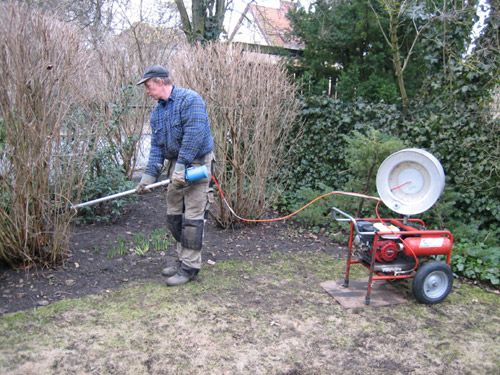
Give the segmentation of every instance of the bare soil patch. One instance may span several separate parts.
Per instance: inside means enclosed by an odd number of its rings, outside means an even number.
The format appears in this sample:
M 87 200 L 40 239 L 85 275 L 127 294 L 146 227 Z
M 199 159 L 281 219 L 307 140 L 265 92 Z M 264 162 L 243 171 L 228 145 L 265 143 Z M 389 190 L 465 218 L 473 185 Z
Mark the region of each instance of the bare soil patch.
M 80 225 L 74 227 L 68 259 L 63 266 L 55 269 L 12 270 L 0 264 L 0 314 L 29 309 L 64 299 L 77 297 L 123 287 L 134 281 L 145 280 L 163 282 L 160 271 L 168 262 L 172 261 L 173 247 L 169 246 L 165 251 L 149 251 L 143 255 L 139 255 L 133 249 L 136 244 L 138 235 L 143 234 L 146 238 L 155 231 L 163 231 L 166 235 L 166 205 L 163 191 L 157 191 L 139 197 L 137 201 L 127 205 L 124 214 L 112 224 L 102 224 Z M 224 230 L 217 227 L 213 219 L 209 218 L 206 227 L 203 253 L 205 262 L 216 262 L 226 259 L 257 259 L 267 256 L 273 251 L 290 252 L 314 250 L 332 254 L 340 254 L 341 248 L 325 237 L 308 232 L 299 233 L 299 228 L 293 225 L 281 222 L 277 223 L 240 226 L 236 228 Z M 123 241 L 128 251 L 125 256 L 116 255 L 116 250 Z

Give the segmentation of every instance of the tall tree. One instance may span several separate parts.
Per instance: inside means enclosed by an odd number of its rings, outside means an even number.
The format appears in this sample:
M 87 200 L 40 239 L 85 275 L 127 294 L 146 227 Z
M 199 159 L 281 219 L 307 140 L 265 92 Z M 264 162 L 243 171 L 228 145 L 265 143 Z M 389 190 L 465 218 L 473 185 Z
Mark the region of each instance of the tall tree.
M 200 42 L 204 42 L 212 40 L 217 40 L 223 31 L 224 16 L 227 9 L 228 1 L 224 0 L 191 0 L 191 12 L 192 16 L 190 20 L 184 0 L 175 0 L 181 18 L 182 28 L 187 38 L 191 43 Z
M 406 87 L 405 76 L 405 72 L 414 52 L 418 42 L 425 30 L 437 16 L 436 9 L 428 9 L 423 2 L 414 0 L 377 0 L 376 5 L 371 1 L 367 2 L 375 15 L 381 32 L 391 52 L 392 62 L 400 94 L 403 113 L 407 112 L 409 104 L 409 100 Z M 409 46 L 404 46 L 404 40 L 409 41 Z M 386 23 L 381 20 L 385 18 Z
M 397 89 L 390 62 L 390 53 L 384 44 L 383 37 L 379 31 L 376 19 L 366 0 L 317 0 L 308 12 L 304 9 L 298 9 L 289 14 L 294 34 L 304 41 L 306 47 L 301 62 L 301 66 L 319 88 L 316 92 L 324 90 L 325 85 L 321 83 L 330 78 L 338 82 L 337 89 L 339 96 L 344 99 L 350 100 L 360 96 L 376 101 L 381 100 L 388 102 L 393 102 L 397 100 Z

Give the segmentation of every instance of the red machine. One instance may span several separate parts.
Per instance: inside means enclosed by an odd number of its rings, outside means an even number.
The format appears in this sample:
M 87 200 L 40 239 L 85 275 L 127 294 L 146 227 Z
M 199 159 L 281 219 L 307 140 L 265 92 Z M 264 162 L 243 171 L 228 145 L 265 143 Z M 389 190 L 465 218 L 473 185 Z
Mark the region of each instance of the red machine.
M 373 282 L 380 280 L 391 280 L 413 278 L 413 294 L 419 302 L 427 304 L 439 303 L 444 300 L 451 291 L 453 280 L 453 276 L 450 265 L 453 243 L 453 236 L 448 230 L 428 230 L 422 220 L 408 217 L 426 211 L 437 201 L 444 188 L 445 176 L 442 166 L 436 158 L 426 151 L 412 148 L 399 151 L 387 157 L 379 167 L 376 180 L 378 194 L 386 206 L 397 213 L 405 217 L 401 219 L 385 218 L 355 218 L 337 208 L 333 207 L 333 215 L 336 221 L 350 221 L 349 251 L 346 266 L 344 286 L 348 287 L 351 264 L 361 264 L 369 270 L 369 278 L 365 303 L 369 304 Z M 436 255 L 445 255 L 445 262 L 436 260 Z
M 413 278 L 412 290 L 415 297 L 420 303 L 431 304 L 438 303 L 444 300 L 450 292 L 453 284 L 453 276 L 450 265 L 453 242 L 453 235 L 448 230 L 427 230 L 423 221 L 418 219 L 376 219 L 370 218 L 356 219 L 337 208 L 333 207 L 334 218 L 338 221 L 350 221 L 350 231 L 348 247 L 348 254 L 345 273 L 344 287 L 348 287 L 351 264 L 361 264 L 369 270 L 369 276 L 365 303 L 369 304 L 373 282 L 380 280 L 391 280 Z M 446 262 L 430 259 L 435 255 L 446 255 Z

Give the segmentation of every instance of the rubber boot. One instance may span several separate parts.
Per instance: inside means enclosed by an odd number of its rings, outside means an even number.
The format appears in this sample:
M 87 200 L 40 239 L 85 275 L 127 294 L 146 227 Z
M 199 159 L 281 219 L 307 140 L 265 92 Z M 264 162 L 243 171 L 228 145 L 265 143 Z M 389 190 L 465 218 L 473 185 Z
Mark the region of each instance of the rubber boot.
M 181 265 L 178 270 L 176 274 L 168 278 L 166 281 L 167 286 L 175 286 L 184 284 L 194 279 L 197 275 L 199 271 L 199 269 L 193 268 L 187 266 L 183 263 L 181 263 Z
M 179 260 L 176 260 L 172 265 L 168 266 L 162 270 L 161 274 L 166 277 L 170 277 L 175 275 L 178 271 L 180 267 L 181 263 Z
M 168 266 L 162 270 L 161 274 L 166 277 L 170 277 L 176 274 L 181 264 L 181 261 L 179 260 L 181 256 L 182 250 L 182 246 L 180 242 L 177 242 L 175 246 L 175 254 L 176 258 L 177 258 L 173 264 Z

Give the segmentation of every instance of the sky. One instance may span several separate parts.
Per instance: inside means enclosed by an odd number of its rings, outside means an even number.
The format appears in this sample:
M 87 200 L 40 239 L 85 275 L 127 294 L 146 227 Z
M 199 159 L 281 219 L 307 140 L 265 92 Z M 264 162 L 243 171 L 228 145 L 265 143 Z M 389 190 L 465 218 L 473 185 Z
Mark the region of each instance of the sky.
M 232 0 L 232 10 L 226 13 L 225 17 L 229 27 L 236 24 L 249 0 Z M 127 18 L 133 22 L 138 21 L 139 19 L 140 0 L 131 0 L 130 7 L 124 11 L 126 11 Z M 256 4 L 269 7 L 279 8 L 280 0 L 255 0 Z M 143 4 L 143 8 L 148 14 L 147 10 L 152 9 L 157 0 L 142 0 Z M 295 0 L 293 1 L 299 1 L 306 9 L 313 0 Z M 186 7 L 189 11 L 191 0 L 185 0 Z
M 491 10 L 488 0 L 480 0 L 477 9 L 477 13 L 479 17 L 479 21 L 474 25 L 470 43 L 466 55 L 471 53 L 475 45 L 474 40 L 478 38 L 485 25 L 483 24 L 486 17 Z M 251 0 L 232 0 L 232 10 L 226 13 L 225 18 L 225 27 L 229 34 L 238 21 L 246 5 Z M 132 23 L 139 20 L 139 5 L 141 0 L 131 0 L 131 3 L 127 10 L 123 10 L 127 17 Z M 143 12 L 146 17 L 153 17 L 155 11 L 153 6 L 158 0 L 142 0 L 143 4 Z M 279 8 L 280 0 L 255 0 L 256 4 L 269 7 Z M 303 7 L 307 9 L 314 0 L 294 0 L 300 2 Z M 186 7 L 190 9 L 191 0 L 185 0 Z
M 487 16 L 490 12 L 491 8 L 487 0 L 480 0 L 478 5 L 476 14 L 478 15 L 479 19 L 473 27 L 471 38 L 471 42 L 468 47 L 466 55 L 469 55 L 473 50 L 475 46 L 475 41 L 480 35 L 485 26 L 485 20 Z

